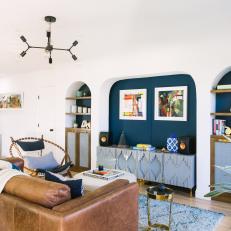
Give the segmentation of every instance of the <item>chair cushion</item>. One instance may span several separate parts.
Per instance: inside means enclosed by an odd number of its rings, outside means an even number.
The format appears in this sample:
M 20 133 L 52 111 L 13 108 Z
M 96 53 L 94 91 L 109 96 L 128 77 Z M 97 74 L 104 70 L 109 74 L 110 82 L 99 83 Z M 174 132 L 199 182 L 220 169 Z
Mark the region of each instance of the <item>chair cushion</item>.
M 25 167 L 29 168 L 30 169 L 51 169 L 57 167 L 59 165 L 54 156 L 52 152 L 49 152 L 49 153 L 40 157 L 26 156 L 24 158 L 25 163 Z
M 64 184 L 69 186 L 71 191 L 71 197 L 72 199 L 78 197 L 82 196 L 83 194 L 83 190 L 82 179 L 75 179 L 64 177 L 58 174 L 53 173 L 46 171 L 45 174 L 45 180 L 51 181 Z
M 15 141 L 15 143 L 16 143 L 21 147 L 23 151 L 35 151 L 44 149 L 44 143 L 43 139 L 39 139 L 38 141 Z
M 64 202 L 70 200 L 71 196 L 70 192 L 70 188 L 66 185 L 53 182 L 46 181 L 42 179 L 36 177 L 26 176 L 19 175 L 21 176 L 15 176 L 10 179 L 6 184 L 4 188 L 4 192 L 13 195 L 31 202 L 36 203 L 48 208 L 51 208 Z

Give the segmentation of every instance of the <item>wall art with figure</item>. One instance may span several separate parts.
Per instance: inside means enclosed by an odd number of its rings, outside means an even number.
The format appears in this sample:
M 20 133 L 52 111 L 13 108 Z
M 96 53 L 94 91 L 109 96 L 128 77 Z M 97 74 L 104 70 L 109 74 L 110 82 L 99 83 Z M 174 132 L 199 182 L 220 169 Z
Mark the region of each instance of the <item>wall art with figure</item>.
M 162 120 L 183 121 L 187 121 L 187 86 L 177 86 L 175 87 L 163 87 L 155 88 L 155 99 L 154 112 L 155 110 L 154 116 L 155 114 L 154 119 L 157 120 Z

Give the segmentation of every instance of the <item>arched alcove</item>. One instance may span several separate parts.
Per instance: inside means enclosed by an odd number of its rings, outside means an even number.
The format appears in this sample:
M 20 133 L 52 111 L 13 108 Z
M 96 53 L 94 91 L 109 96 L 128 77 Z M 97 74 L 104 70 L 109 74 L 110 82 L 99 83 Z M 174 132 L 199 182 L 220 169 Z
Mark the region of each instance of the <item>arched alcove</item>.
M 130 79 L 121 80 L 114 83 L 110 90 L 109 111 L 109 130 L 112 135 L 112 140 L 113 144 L 117 144 L 122 130 L 126 132 L 128 143 L 133 146 L 139 143 L 149 143 L 157 147 L 165 147 L 167 138 L 174 134 L 178 137 L 183 136 L 192 136 L 196 137 L 196 89 L 194 81 L 190 75 L 182 74 L 177 75 L 160 76 Z M 188 116 L 187 121 L 166 121 L 154 120 L 154 88 L 159 87 L 169 87 L 172 86 L 188 86 L 188 100 L 187 104 L 188 112 Z M 119 94 L 120 90 L 135 89 L 143 89 L 147 89 L 147 119 L 142 121 L 138 120 L 119 120 Z
M 73 170 L 80 171 L 87 170 L 91 168 L 91 92 L 88 86 L 84 82 L 78 81 L 71 84 L 67 90 L 66 95 L 66 109 L 65 128 L 66 126 L 65 133 L 65 145 L 68 152 L 74 165 Z

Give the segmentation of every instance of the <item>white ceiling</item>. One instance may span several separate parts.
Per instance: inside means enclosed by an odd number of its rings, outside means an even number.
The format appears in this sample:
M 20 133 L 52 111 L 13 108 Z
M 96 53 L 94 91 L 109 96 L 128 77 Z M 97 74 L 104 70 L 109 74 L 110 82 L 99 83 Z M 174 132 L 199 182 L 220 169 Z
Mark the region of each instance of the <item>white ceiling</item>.
M 57 21 L 52 28 L 52 41 L 54 46 L 68 48 L 74 40 L 78 39 L 79 45 L 72 50 L 80 60 L 75 63 L 67 52 L 54 52 L 52 67 L 69 63 L 74 66 L 80 62 L 119 55 L 129 52 L 152 49 L 153 50 L 171 46 L 179 46 L 182 44 L 195 44 L 202 41 L 210 43 L 222 40 L 231 41 L 231 34 L 230 30 L 231 14 L 230 15 L 231 4 L 231 0 L 128 0 L 48 0 L 41 0 L 37 1 L 27 0 L 11 0 L 5 1 L 1 0 L 0 26 L 1 30 L 0 45 L 0 51 L 1 55 L 0 64 L 0 76 L 34 71 L 49 68 L 48 59 L 43 50 L 30 50 L 27 55 L 22 59 L 19 55 L 22 50 L 26 48 L 25 44 L 18 38 L 23 34 L 31 45 L 46 46 L 46 33 L 47 25 L 43 17 L 47 15 L 52 15 L 56 17 Z

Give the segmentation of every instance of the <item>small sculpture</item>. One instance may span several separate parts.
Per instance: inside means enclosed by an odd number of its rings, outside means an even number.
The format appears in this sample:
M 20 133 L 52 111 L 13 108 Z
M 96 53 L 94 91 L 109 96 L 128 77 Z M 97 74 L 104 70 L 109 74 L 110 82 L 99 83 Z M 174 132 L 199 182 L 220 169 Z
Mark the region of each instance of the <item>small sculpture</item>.
M 128 148 L 129 146 L 126 141 L 126 139 L 124 131 L 121 132 L 123 133 L 121 133 L 118 145 L 119 148 Z

